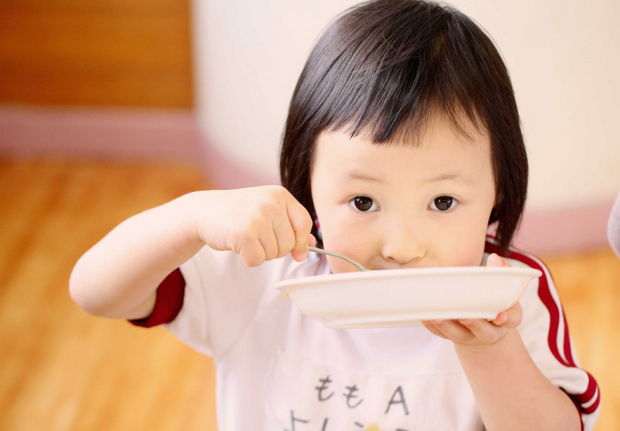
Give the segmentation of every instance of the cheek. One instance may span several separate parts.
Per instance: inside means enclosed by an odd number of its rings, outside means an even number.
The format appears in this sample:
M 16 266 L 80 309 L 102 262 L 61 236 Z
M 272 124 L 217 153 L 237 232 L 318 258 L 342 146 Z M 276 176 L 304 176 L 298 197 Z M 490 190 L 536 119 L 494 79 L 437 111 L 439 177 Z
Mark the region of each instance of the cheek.
M 461 247 L 452 257 L 453 263 L 449 266 L 479 266 L 482 260 L 484 248 L 482 247 L 470 245 L 467 247 Z
M 335 252 L 349 257 L 367 267 L 374 250 L 371 239 L 373 236 L 371 232 L 358 229 L 350 223 L 339 223 L 335 218 L 330 220 L 325 226 L 321 225 L 324 248 L 329 251 Z M 328 256 L 327 258 L 333 273 L 351 272 L 358 270 L 355 267 L 343 260 L 338 258 Z
M 451 246 L 447 248 L 446 252 L 450 255 L 450 266 L 479 266 L 483 257 L 488 226 L 488 220 L 490 215 L 492 200 L 487 203 L 480 204 L 475 207 L 470 208 L 458 224 L 451 226 Z
M 364 250 L 364 246 L 355 240 L 355 235 L 351 236 L 347 236 L 347 232 L 339 231 L 335 234 L 328 231 L 323 233 L 324 247 L 326 250 L 341 254 L 348 257 L 364 265 L 365 261 L 362 250 Z M 358 270 L 355 267 L 342 259 L 334 257 L 326 256 L 333 273 L 351 272 Z
M 449 266 L 480 266 L 484 252 L 486 233 L 486 229 L 471 228 L 473 229 L 465 231 L 460 235 L 459 240 L 454 242 L 452 248 L 449 252 L 451 261 Z

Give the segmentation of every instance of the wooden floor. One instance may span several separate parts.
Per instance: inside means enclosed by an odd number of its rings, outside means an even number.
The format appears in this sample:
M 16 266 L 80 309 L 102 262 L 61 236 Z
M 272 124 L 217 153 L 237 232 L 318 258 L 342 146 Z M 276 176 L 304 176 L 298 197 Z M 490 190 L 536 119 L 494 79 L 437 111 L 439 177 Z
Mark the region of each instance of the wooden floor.
M 134 327 L 125 322 L 89 317 L 70 300 L 67 285 L 71 270 L 80 255 L 118 223 L 133 214 L 165 202 L 184 193 L 207 187 L 200 173 L 189 166 L 169 165 L 164 166 L 58 161 L 10 161 L 0 159 L 0 427 L 4 431 L 59 430 L 212 430 L 216 428 L 215 409 L 214 368 L 211 361 L 182 344 L 161 328 L 147 330 Z M 603 406 L 597 430 L 620 430 L 620 374 L 616 369 L 616 360 L 620 355 L 616 332 L 620 324 L 620 261 L 609 248 L 579 255 L 546 258 L 561 294 L 581 365 L 597 378 L 602 392 Z
M 80 310 L 68 296 L 68 277 L 79 256 L 123 219 L 185 193 L 206 187 L 198 171 L 184 166 L 140 166 L 94 163 L 43 162 L 11 163 L 0 160 L 0 431 L 63 430 L 216 430 L 214 387 L 214 368 L 211 361 L 178 341 L 162 328 L 147 329 L 137 328 L 125 322 L 94 318 Z

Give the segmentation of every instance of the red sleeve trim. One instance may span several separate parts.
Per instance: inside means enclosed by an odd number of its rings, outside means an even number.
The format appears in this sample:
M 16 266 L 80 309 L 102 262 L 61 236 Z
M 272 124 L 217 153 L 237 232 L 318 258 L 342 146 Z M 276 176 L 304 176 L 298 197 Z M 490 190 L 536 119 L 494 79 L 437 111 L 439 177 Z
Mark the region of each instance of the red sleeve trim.
M 539 280 L 538 295 L 550 314 L 550 327 L 547 341 L 550 350 L 556 359 L 566 367 L 576 367 L 572 354 L 569 333 L 564 311 L 560 304 L 556 303 L 551 293 L 548 280 L 552 278 L 545 265 L 538 259 L 533 256 L 512 247 L 508 252 L 503 252 L 497 245 L 493 236 L 488 236 L 484 252 L 495 253 L 502 257 L 514 259 L 524 263 L 533 268 L 540 270 L 543 274 Z M 582 394 L 568 394 L 580 412 L 584 414 L 591 414 L 599 408 L 600 402 L 600 394 L 596 380 L 584 370 L 588 377 L 588 386 Z M 561 319 L 564 329 L 564 343 L 560 346 L 557 339 Z M 564 352 L 565 360 L 560 353 L 560 350 Z
M 163 324 L 172 322 L 176 317 L 180 311 L 183 305 L 186 284 L 183 275 L 178 267 L 164 279 L 158 287 L 156 292 L 156 302 L 153 310 L 150 316 L 140 319 L 128 320 L 133 325 L 147 328 Z

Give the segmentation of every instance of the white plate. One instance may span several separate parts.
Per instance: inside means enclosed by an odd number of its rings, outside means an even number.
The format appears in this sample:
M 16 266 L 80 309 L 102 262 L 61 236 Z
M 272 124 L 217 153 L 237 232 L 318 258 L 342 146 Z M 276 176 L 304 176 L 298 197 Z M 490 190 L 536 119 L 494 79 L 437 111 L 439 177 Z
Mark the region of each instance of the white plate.
M 419 326 L 421 320 L 472 318 L 494 319 L 498 313 L 515 304 L 530 281 L 542 275 L 540 271 L 530 268 L 486 267 L 443 267 L 439 268 L 427 268 L 344 273 L 292 279 L 278 282 L 275 287 L 289 296 L 305 314 L 322 322 L 325 326 L 333 328 L 378 328 Z

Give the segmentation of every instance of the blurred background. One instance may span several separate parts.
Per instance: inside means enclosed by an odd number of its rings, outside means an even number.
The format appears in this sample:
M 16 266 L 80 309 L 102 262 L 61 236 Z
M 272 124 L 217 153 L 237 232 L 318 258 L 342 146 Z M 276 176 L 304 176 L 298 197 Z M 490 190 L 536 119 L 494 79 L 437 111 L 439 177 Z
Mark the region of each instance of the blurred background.
M 68 279 L 74 264 L 85 251 L 125 218 L 194 190 L 278 183 L 278 148 L 289 100 L 309 51 L 328 21 L 355 1 L 344 0 L 148 0 L 3 0 L 0 4 L 0 365 L 0 430 L 203 430 L 216 428 L 214 370 L 211 360 L 186 347 L 161 328 L 145 330 L 117 321 L 86 316 L 68 297 Z M 492 35 L 510 71 L 522 119 L 531 170 L 528 204 L 515 244 L 540 256 L 549 265 L 561 296 L 580 364 L 598 380 L 602 396 L 602 411 L 596 430 L 620 430 L 620 378 L 613 368 L 620 351 L 615 332 L 620 301 L 620 259 L 612 253 L 606 238 L 607 218 L 620 187 L 619 117 L 620 31 L 616 21 L 620 4 L 612 0 L 585 2 L 570 0 L 503 2 L 488 0 L 456 0 L 449 2 L 473 18 Z

